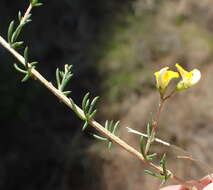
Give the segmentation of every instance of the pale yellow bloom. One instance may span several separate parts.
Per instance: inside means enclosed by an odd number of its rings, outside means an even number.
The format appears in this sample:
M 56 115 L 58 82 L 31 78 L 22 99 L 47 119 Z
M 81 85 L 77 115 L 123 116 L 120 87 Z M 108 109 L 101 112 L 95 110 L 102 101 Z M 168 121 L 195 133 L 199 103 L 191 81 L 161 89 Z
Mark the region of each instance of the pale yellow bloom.
M 160 93 L 164 93 L 164 92 L 168 85 L 170 81 L 174 78 L 178 78 L 179 76 L 180 75 L 176 72 L 169 70 L 168 71 L 169 67 L 165 67 L 163 68 L 159 71 L 154 73 L 156 80 L 156 87 L 159 89 Z
M 181 90 L 186 89 L 198 83 L 201 77 L 201 74 L 199 70 L 197 69 L 193 69 L 193 70 L 189 72 L 185 70 L 178 64 L 176 64 L 177 69 L 179 72 L 182 78 L 182 80 L 177 84 L 176 88 L 177 90 Z

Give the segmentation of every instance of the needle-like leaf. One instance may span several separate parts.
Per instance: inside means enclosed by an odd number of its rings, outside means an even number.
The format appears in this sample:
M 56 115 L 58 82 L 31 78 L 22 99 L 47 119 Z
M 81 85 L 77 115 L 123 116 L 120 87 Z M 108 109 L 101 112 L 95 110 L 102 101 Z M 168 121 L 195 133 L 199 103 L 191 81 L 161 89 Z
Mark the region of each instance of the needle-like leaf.
M 13 32 L 14 25 L 14 21 L 11 21 L 9 27 L 8 28 L 8 32 L 7 36 L 9 44 L 11 44 L 11 40 Z

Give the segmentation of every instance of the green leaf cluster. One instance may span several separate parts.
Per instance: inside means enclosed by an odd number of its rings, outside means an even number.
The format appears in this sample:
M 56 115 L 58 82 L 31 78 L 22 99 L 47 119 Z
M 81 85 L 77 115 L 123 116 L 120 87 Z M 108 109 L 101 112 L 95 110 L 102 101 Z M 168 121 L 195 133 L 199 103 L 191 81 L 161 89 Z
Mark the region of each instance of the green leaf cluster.
M 156 153 L 152 154 L 148 154 L 151 144 L 155 141 L 155 137 L 153 132 L 150 129 L 150 125 L 148 122 L 147 127 L 147 140 L 145 140 L 143 136 L 141 136 L 140 141 L 140 147 L 141 153 L 143 156 L 145 160 L 153 160 L 157 154 Z
M 78 111 L 76 105 L 72 99 L 70 97 L 70 102 L 72 106 L 73 111 L 77 114 L 79 118 L 85 121 L 85 122 L 82 129 L 83 131 L 88 127 L 89 123 L 89 121 L 93 118 L 97 111 L 95 108 L 97 101 L 99 98 L 98 96 L 91 100 L 89 98 L 89 93 L 87 93 L 84 97 L 82 101 L 82 109 L 84 113 L 84 116 L 81 115 Z
M 67 65 L 67 63 L 64 67 L 64 71 L 59 71 L 58 67 L 56 70 L 56 76 L 57 86 L 58 90 L 59 90 L 65 94 L 63 95 L 67 95 L 71 93 L 71 91 L 64 91 L 64 87 L 65 88 L 72 77 L 73 75 L 71 71 L 72 67 L 72 65 Z
M 90 96 L 89 91 L 84 97 L 82 103 L 82 109 L 84 113 L 85 118 L 85 122 L 83 126 L 82 130 L 85 130 L 86 129 L 88 125 L 88 121 L 89 121 L 93 118 L 97 111 L 95 108 L 95 106 L 97 102 L 97 101 L 99 98 L 98 96 L 96 97 L 92 100 L 89 99 L 89 94 Z
M 39 0 L 30 0 L 31 5 L 35 7 L 37 7 L 42 5 L 44 4 L 37 1 Z
M 25 62 L 24 69 L 20 68 L 15 62 L 14 64 L 14 68 L 21 73 L 25 74 L 24 78 L 20 81 L 25 82 L 31 77 L 31 74 L 32 76 L 31 70 L 35 68 L 35 65 L 39 62 L 29 62 L 29 54 L 28 52 L 29 50 L 27 46 L 24 51 L 24 56 Z
M 162 181 L 161 185 L 165 184 L 167 180 L 171 177 L 171 173 L 166 169 L 166 155 L 164 154 L 161 159 L 160 162 L 160 166 L 162 170 L 162 173 L 159 174 L 155 172 L 148 170 L 144 170 L 145 173 L 150 175 L 154 177 L 156 177 L 162 180 Z
M 21 46 L 25 42 L 21 41 L 17 41 L 18 38 L 23 28 L 27 23 L 31 22 L 31 18 L 30 20 L 31 14 L 28 14 L 26 18 L 23 21 L 23 18 L 20 11 L 19 10 L 18 17 L 19 23 L 17 27 L 15 27 L 15 22 L 14 20 L 10 22 L 8 29 L 7 36 L 8 43 L 9 43 L 12 48 L 17 48 Z
M 118 121 L 114 123 L 114 121 L 112 120 L 110 121 L 106 120 L 104 127 L 105 125 L 105 129 L 107 129 L 110 133 L 115 134 L 115 133 L 119 127 L 119 125 L 120 121 Z M 100 135 L 93 134 L 93 138 L 94 137 L 99 140 L 104 141 L 108 142 L 107 143 L 108 149 L 110 149 L 112 145 L 112 141 L 109 139 L 104 137 L 98 136 Z

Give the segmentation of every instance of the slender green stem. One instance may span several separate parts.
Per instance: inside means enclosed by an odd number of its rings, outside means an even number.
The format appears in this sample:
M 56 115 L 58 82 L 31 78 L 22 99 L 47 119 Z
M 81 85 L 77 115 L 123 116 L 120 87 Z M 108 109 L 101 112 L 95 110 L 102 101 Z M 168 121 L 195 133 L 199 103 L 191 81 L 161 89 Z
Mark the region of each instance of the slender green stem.
M 151 132 L 151 136 L 155 137 L 156 135 L 157 130 L 160 118 L 160 114 L 161 114 L 164 103 L 175 94 L 176 90 L 175 88 L 168 96 L 164 97 L 163 94 L 160 94 L 160 98 L 158 108 L 156 113 L 156 117 L 151 126 L 152 127 Z M 148 138 L 147 143 L 146 149 L 145 152 L 147 154 L 151 144 L 153 142 L 151 138 L 151 141 L 150 138 Z

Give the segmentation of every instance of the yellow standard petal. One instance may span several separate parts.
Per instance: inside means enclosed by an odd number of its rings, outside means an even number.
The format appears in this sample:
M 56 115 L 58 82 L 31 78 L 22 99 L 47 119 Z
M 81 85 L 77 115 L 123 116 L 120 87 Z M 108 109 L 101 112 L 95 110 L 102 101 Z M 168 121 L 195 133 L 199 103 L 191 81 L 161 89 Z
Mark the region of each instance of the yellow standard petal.
M 169 67 L 165 67 L 163 68 L 159 71 L 154 73 L 156 80 L 156 87 L 159 89 L 160 93 L 164 93 L 165 90 L 169 84 L 170 81 L 174 78 L 178 78 L 179 76 L 180 75 L 176 72 L 169 70 L 168 71 Z
M 181 90 L 186 89 L 198 83 L 201 78 L 201 74 L 199 70 L 197 69 L 193 69 L 193 70 L 189 72 L 183 69 L 183 67 L 182 67 L 178 64 L 176 64 L 177 69 L 179 72 L 182 78 L 182 80 L 177 84 L 176 88 L 177 90 Z

